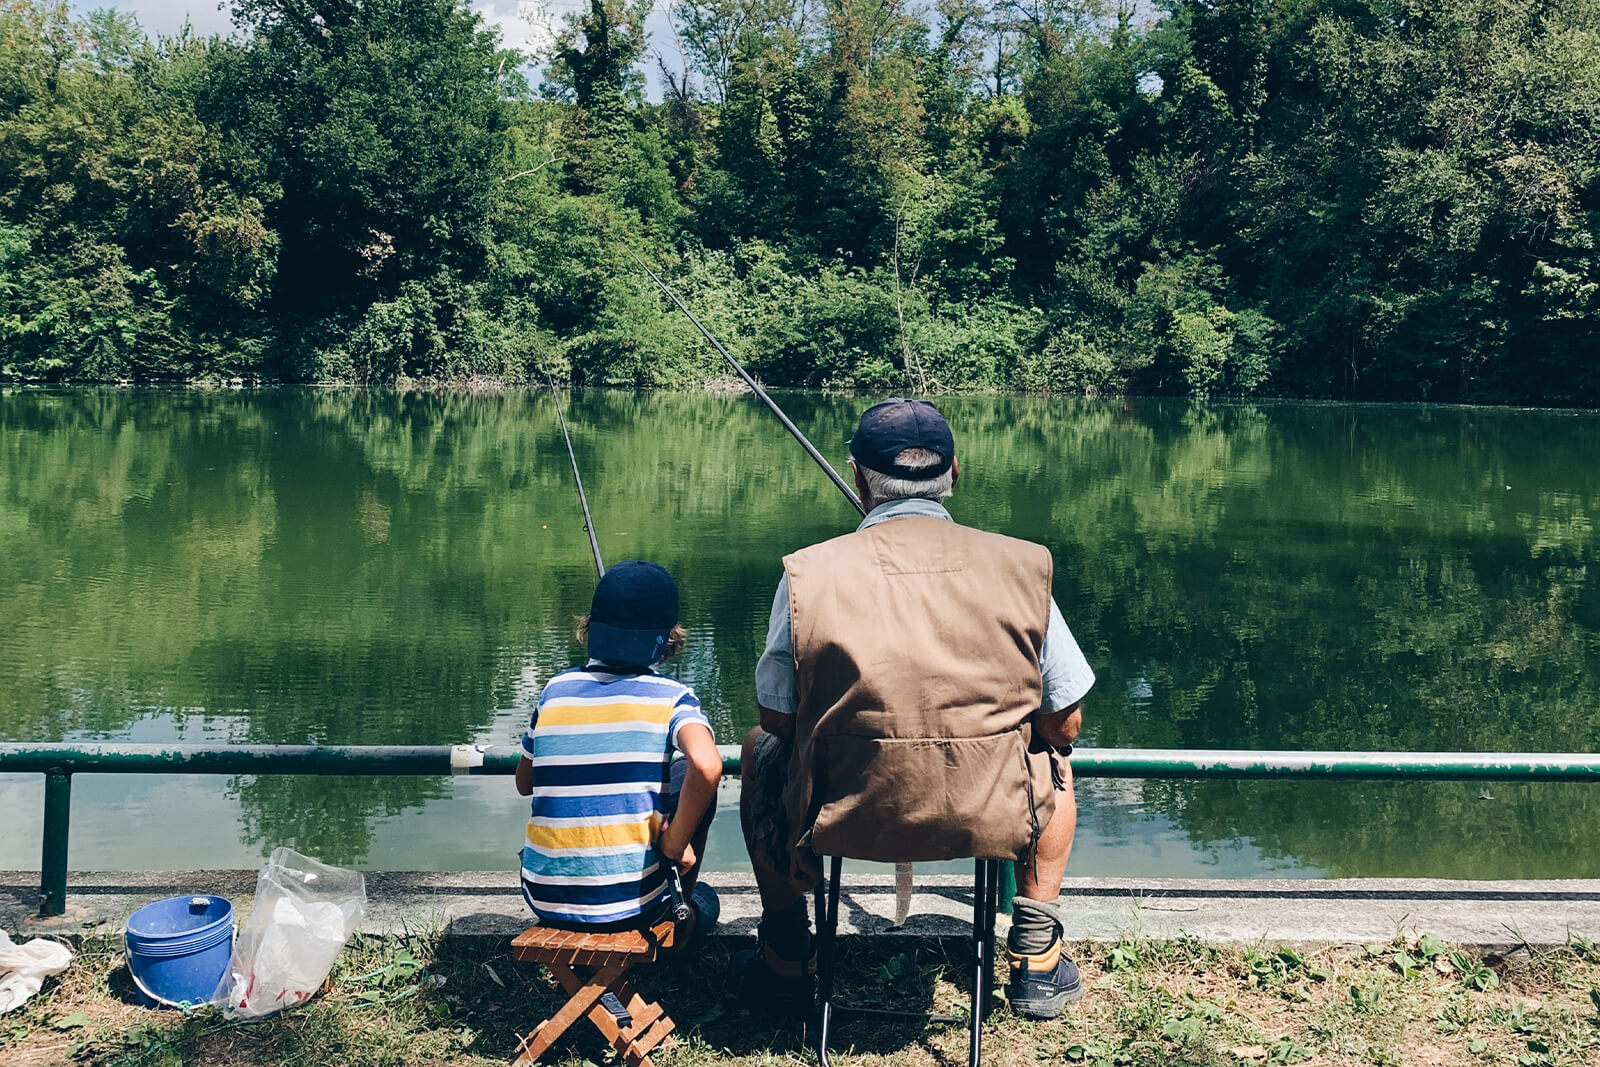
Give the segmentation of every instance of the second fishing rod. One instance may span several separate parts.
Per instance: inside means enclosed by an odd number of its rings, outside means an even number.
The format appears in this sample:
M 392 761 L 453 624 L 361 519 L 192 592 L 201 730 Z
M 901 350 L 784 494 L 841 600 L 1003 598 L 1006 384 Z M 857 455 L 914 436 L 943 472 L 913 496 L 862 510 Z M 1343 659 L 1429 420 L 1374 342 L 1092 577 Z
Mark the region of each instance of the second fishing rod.
M 858 512 L 864 516 L 866 509 L 857 494 L 768 394 L 756 379 L 737 361 L 711 332 L 694 314 L 680 297 L 638 256 L 629 252 L 634 261 L 650 278 L 667 298 L 682 312 L 732 369 L 747 385 L 805 450 Z
M 685 303 L 643 260 L 629 253 L 640 268 L 677 307 L 733 370 L 778 419 L 800 444 L 862 517 L 866 517 L 866 507 L 837 472 L 778 405 L 739 363 Z M 906 920 L 912 894 L 912 864 L 894 864 L 894 911 L 897 925 Z M 1005 874 L 1005 885 L 1016 886 L 1016 874 L 1008 867 Z M 822 912 L 821 885 L 819 888 L 817 909 L 819 916 Z M 1011 892 L 1006 897 L 1010 902 Z

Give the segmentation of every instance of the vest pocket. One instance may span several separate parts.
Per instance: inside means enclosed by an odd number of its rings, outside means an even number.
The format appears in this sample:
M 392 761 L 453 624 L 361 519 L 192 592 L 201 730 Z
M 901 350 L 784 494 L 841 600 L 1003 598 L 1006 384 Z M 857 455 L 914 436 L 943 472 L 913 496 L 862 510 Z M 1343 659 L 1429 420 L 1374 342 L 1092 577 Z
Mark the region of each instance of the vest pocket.
M 964 858 L 1015 859 L 1028 854 L 1038 829 L 1025 740 L 1017 730 L 976 738 L 883 738 L 828 734 L 815 739 L 813 798 L 816 814 L 810 825 L 809 845 L 818 854 L 882 861 L 925 861 Z

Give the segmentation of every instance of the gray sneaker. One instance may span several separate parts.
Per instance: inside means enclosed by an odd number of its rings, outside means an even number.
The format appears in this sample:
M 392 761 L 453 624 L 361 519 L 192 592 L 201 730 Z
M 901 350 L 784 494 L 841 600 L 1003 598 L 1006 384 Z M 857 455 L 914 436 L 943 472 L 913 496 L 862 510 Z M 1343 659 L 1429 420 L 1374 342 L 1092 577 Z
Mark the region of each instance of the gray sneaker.
M 732 959 L 732 975 L 737 997 L 748 1008 L 794 1018 L 807 1018 L 814 1008 L 816 957 L 814 953 L 805 961 L 790 961 L 779 956 L 762 942 L 754 950 L 746 949 L 737 952 Z
M 1035 955 L 1018 954 L 1007 948 L 1007 956 L 1011 975 L 1007 990 L 1008 1000 L 1013 1010 L 1027 1018 L 1039 1020 L 1055 1019 L 1060 1014 L 1066 1003 L 1083 998 L 1084 990 L 1076 965 L 1064 955 L 1059 937 L 1045 952 Z

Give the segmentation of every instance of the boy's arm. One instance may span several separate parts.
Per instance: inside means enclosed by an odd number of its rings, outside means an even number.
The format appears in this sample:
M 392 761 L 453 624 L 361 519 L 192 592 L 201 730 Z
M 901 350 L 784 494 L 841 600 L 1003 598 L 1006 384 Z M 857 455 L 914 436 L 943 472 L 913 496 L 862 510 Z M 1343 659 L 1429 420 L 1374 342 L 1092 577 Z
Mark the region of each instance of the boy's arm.
M 515 771 L 515 783 L 518 793 L 523 796 L 530 796 L 533 788 L 533 766 L 531 762 L 531 754 L 535 751 L 533 733 L 537 725 L 539 716 L 539 708 L 542 708 L 544 698 L 542 693 L 539 707 L 536 707 L 529 724 L 521 740 L 522 757 Z
M 683 753 L 687 762 L 685 777 L 674 817 L 663 827 L 657 845 L 663 855 L 684 870 L 692 866 L 696 861 L 689 843 L 706 812 L 714 802 L 716 789 L 722 773 L 722 763 L 711 729 L 700 721 L 683 724 L 677 735 L 677 746 Z

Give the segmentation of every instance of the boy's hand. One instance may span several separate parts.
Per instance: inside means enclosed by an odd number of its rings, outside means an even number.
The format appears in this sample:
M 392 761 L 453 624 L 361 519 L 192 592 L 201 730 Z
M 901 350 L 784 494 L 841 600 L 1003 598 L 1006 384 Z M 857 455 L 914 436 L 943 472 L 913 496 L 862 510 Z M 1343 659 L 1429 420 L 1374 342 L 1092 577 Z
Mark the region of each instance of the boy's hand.
M 687 873 L 694 865 L 697 858 L 691 843 L 687 838 L 680 842 L 673 822 L 663 823 L 656 846 L 663 856 L 676 865 L 680 873 Z

